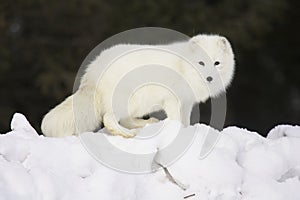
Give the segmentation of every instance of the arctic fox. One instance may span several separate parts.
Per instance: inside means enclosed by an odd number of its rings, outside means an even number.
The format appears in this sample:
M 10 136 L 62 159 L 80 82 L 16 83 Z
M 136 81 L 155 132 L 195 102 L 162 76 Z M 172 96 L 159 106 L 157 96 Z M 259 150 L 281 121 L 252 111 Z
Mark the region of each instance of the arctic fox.
M 94 131 L 103 123 L 107 130 L 114 135 L 120 135 L 124 137 L 133 137 L 138 133 L 138 129 L 150 123 L 159 121 L 155 118 L 143 119 L 142 117 L 152 112 L 159 110 L 164 110 L 168 118 L 181 121 L 185 125 L 190 125 L 190 115 L 194 104 L 198 102 L 205 102 L 209 97 L 213 97 L 223 92 L 225 87 L 229 86 L 233 77 L 235 65 L 233 52 L 230 43 L 225 37 L 216 35 L 204 35 L 200 34 L 193 37 L 187 41 L 158 46 L 154 45 L 139 45 L 123 44 L 117 45 L 105 50 L 90 63 L 85 72 L 81 80 L 79 88 L 74 94 L 68 97 L 61 103 L 47 113 L 43 119 L 41 127 L 43 134 L 47 136 L 60 137 L 64 136 L 77 135 L 83 132 Z M 168 91 L 164 88 L 154 84 L 150 85 L 146 85 L 131 95 L 128 112 L 119 112 L 120 108 L 113 108 L 112 103 L 114 96 L 114 91 L 120 81 L 127 73 L 131 72 L 141 66 L 155 63 L 159 63 L 159 65 L 167 66 L 188 81 L 190 86 L 195 94 L 195 98 L 187 98 L 177 99 Z M 200 79 L 194 68 L 187 66 L 188 64 L 177 56 L 172 55 L 164 52 L 155 51 L 155 47 L 173 50 L 186 57 L 191 58 L 196 66 L 200 68 L 207 68 L 206 63 L 195 49 L 198 46 L 204 50 L 213 63 L 212 65 L 221 80 L 222 84 L 212 89 L 208 89 L 207 85 L 215 81 L 215 75 L 206 75 Z M 132 52 L 116 61 L 112 62 L 116 57 L 131 50 Z M 123 99 L 122 94 L 119 94 L 116 98 Z M 133 51 L 137 49 L 144 49 L 144 51 Z M 104 70 L 103 65 L 110 66 Z M 167 73 L 164 78 L 168 79 Z M 180 83 L 173 83 L 179 85 Z

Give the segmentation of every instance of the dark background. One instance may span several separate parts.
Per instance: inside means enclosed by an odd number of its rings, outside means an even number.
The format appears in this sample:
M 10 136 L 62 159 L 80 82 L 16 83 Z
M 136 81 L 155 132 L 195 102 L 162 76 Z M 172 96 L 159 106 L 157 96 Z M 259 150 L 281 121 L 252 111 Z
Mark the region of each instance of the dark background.
M 208 0 L 204 1 L 194 0 L 179 1 L 175 0 L 170 1 L 164 0 L 134 0 L 128 1 L 112 0 L 108 1 L 98 0 L 75 0 L 55 1 L 33 0 L 1 0 L 0 9 L 0 132 L 4 133 L 10 129 L 9 125 L 13 112 L 20 112 L 26 115 L 30 122 L 40 131 L 39 126 L 43 115 L 51 108 L 60 102 L 67 96 L 71 94 L 76 73 L 86 55 L 98 44 L 110 36 L 132 28 L 151 26 L 170 28 L 191 36 L 201 33 L 216 33 L 226 36 L 232 43 L 236 57 L 237 67 L 235 79 L 227 94 L 228 110 L 226 125 L 235 125 L 258 131 L 264 136 L 275 125 L 284 123 L 293 124 L 300 124 L 300 68 L 299 64 L 300 54 L 299 48 L 300 42 L 299 22 L 300 18 L 300 6 L 298 0 Z

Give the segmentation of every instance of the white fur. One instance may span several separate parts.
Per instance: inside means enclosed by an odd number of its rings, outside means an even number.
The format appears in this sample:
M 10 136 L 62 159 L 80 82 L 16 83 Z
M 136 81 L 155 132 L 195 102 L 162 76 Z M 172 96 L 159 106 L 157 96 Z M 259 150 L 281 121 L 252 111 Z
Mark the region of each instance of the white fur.
M 72 95 L 45 115 L 41 126 L 43 133 L 47 136 L 54 136 L 58 137 L 72 135 L 77 135 L 82 132 L 96 130 L 103 121 L 105 127 L 113 134 L 128 137 L 134 136 L 137 132 L 137 128 L 141 128 L 148 123 L 152 123 L 158 120 L 151 118 L 148 120 L 139 119 L 144 115 L 162 108 L 169 118 L 175 120 L 181 120 L 184 125 L 189 125 L 190 114 L 193 106 L 196 102 L 204 102 L 211 96 L 216 96 L 224 90 L 219 86 L 209 92 L 206 85 L 207 83 L 204 76 L 201 80 L 196 71 L 176 56 L 164 52 L 158 53 L 154 48 L 165 48 L 176 52 L 196 62 L 192 64 L 202 67 L 197 62 L 201 61 L 201 57 L 194 48 L 198 45 L 205 50 L 213 62 L 218 61 L 221 65 L 215 66 L 225 87 L 229 85 L 232 79 L 234 72 L 234 56 L 230 44 L 225 37 L 214 35 L 198 35 L 185 42 L 180 42 L 162 46 L 138 45 L 133 45 L 125 44 L 114 46 L 104 51 L 90 64 L 81 80 L 80 88 Z M 113 94 L 114 89 L 123 76 L 142 65 L 152 64 L 157 63 L 170 68 L 187 80 L 196 95 L 196 99 L 190 98 L 183 98 L 178 100 L 167 90 L 156 85 L 147 85 L 141 88 L 131 96 L 129 107 L 129 114 L 120 112 L 118 107 L 112 110 L 111 102 L 114 97 Z M 122 54 L 131 50 L 133 52 L 116 60 L 113 59 Z M 138 48 L 150 48 L 145 51 L 133 51 Z M 104 72 L 100 70 L 100 66 L 109 66 Z M 174 85 L 180 86 L 180 82 L 174 81 Z M 158 105 L 157 107 L 153 109 L 153 105 Z M 115 122 L 116 119 L 122 126 Z

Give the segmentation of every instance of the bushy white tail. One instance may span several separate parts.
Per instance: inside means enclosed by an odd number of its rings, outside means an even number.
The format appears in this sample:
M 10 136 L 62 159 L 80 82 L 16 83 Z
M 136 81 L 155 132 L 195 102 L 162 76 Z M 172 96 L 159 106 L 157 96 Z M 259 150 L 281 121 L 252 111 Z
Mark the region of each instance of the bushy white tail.
M 76 129 L 74 116 L 73 107 L 73 95 L 71 95 L 60 104 L 48 112 L 44 117 L 42 121 L 41 128 L 44 135 L 54 137 L 60 137 L 77 134 L 76 133 Z
M 57 106 L 47 113 L 42 121 L 41 128 L 44 135 L 52 137 L 61 137 L 73 135 L 77 135 L 83 132 L 89 131 L 93 131 L 98 128 L 101 122 L 100 116 L 97 110 L 94 109 L 94 98 L 92 93 L 86 90 L 79 90 L 74 94 L 65 99 L 62 103 Z

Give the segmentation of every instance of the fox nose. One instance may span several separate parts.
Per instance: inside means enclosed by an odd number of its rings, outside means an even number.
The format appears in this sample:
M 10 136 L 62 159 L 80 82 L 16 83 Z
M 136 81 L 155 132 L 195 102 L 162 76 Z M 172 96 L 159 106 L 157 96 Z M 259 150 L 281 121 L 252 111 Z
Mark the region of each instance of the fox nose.
M 209 82 L 210 82 L 214 79 L 210 76 L 209 76 L 205 79 Z

